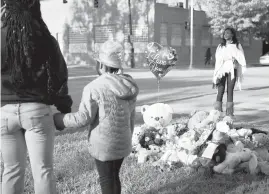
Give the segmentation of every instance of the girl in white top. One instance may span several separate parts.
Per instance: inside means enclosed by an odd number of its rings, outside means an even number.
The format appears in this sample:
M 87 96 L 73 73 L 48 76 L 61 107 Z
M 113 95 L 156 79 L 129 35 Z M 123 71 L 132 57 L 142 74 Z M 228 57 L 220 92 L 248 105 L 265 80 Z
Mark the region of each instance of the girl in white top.
M 214 73 L 213 78 L 213 86 L 217 86 L 218 90 L 217 99 L 214 105 L 214 108 L 222 112 L 222 101 L 225 90 L 226 79 L 227 81 L 227 93 L 226 114 L 228 116 L 233 116 L 234 109 L 233 96 L 234 87 L 236 82 L 240 91 L 241 89 L 241 84 L 243 77 L 243 75 L 246 69 L 246 62 L 243 49 L 241 45 L 238 41 L 236 37 L 236 31 L 232 28 L 226 28 L 224 31 L 221 44 L 217 48 L 215 56 L 216 60 Z

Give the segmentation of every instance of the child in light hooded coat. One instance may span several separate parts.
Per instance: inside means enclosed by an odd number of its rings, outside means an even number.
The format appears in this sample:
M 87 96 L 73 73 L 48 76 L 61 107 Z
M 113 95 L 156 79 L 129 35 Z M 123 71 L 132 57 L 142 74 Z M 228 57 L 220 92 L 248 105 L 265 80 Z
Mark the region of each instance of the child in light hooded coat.
M 122 70 L 122 66 L 121 57 L 122 47 L 119 43 L 112 41 L 107 41 L 100 47 L 99 56 L 97 60 L 97 70 L 101 75 L 90 83 L 84 87 L 81 102 L 78 111 L 74 113 L 62 114 L 59 113 L 54 115 L 55 124 L 58 129 L 69 128 L 77 128 L 89 125 L 90 127 L 89 138 L 89 151 L 92 157 L 94 157 L 99 175 L 102 193 L 105 194 L 121 193 L 121 188 L 119 176 L 120 168 L 124 158 L 128 156 L 132 150 L 132 135 L 134 127 L 135 112 L 136 102 L 136 98 L 139 92 L 138 86 L 130 75 L 120 73 Z

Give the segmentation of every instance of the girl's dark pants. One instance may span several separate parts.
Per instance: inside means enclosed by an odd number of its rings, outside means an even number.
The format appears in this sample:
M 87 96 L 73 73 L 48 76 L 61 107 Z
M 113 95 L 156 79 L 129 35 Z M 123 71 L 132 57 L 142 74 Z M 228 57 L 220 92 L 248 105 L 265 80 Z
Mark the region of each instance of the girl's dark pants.
M 218 89 L 217 100 L 218 102 L 222 102 L 224 93 L 225 93 L 225 89 L 226 79 L 227 81 L 227 102 L 233 102 L 233 95 L 235 83 L 236 83 L 237 71 L 238 70 L 234 69 L 234 79 L 231 79 L 231 73 L 227 73 L 221 78 L 219 83 L 218 85 Z
M 103 161 L 105 162 L 95 159 L 95 161 L 96 165 L 99 176 L 100 183 L 102 192 L 102 194 L 121 194 L 121 184 L 119 176 L 120 169 L 123 161 L 123 157 L 122 159 L 111 161 Z

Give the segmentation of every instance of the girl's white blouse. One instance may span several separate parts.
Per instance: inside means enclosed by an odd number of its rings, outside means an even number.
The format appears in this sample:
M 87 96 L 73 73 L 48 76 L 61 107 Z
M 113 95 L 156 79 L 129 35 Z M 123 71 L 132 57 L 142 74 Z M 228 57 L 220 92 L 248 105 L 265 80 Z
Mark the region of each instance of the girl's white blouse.
M 215 55 L 216 60 L 214 73 L 213 78 L 213 83 L 215 83 L 216 84 L 218 79 L 222 78 L 227 73 L 231 73 L 231 79 L 235 78 L 234 77 L 234 70 L 236 67 L 237 71 L 237 78 L 236 76 L 237 84 L 240 91 L 241 89 L 241 84 L 243 79 L 243 75 L 246 69 L 246 62 L 243 49 L 241 45 L 242 44 L 238 44 L 238 48 L 236 44 L 228 44 L 225 46 L 218 46 Z

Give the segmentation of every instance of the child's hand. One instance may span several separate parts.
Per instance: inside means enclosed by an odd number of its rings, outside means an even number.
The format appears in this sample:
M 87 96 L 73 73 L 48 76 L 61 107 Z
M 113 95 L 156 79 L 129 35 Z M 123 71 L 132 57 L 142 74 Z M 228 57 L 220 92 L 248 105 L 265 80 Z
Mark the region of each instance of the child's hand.
M 56 129 L 60 131 L 64 130 L 65 126 L 63 120 L 65 114 L 61 113 L 55 113 L 53 116 L 54 122 Z

